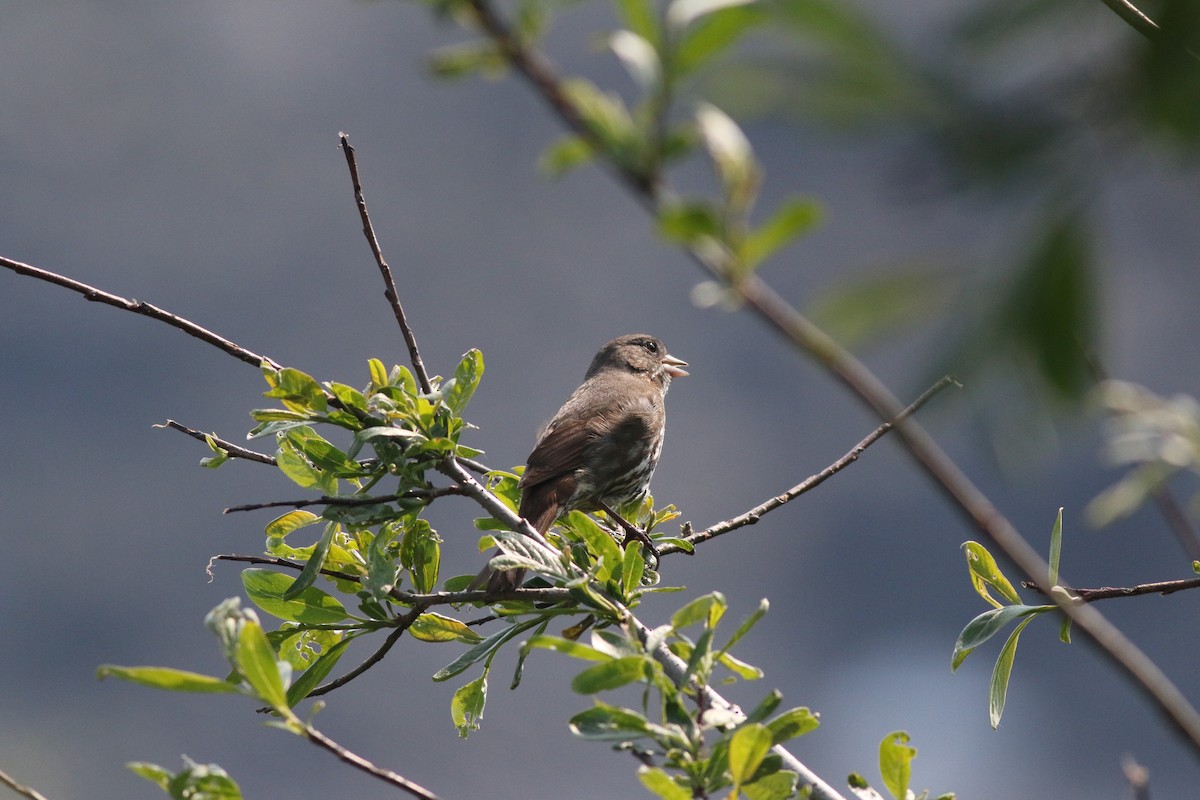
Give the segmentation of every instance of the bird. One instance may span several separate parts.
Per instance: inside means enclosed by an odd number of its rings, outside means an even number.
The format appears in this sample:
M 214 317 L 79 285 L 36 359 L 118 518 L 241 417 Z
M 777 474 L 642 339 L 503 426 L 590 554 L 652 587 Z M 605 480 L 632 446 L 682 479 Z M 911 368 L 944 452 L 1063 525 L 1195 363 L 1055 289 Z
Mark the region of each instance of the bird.
M 629 334 L 612 339 L 601 347 L 592 360 L 583 381 L 552 418 L 537 439 L 518 485 L 521 491 L 518 514 L 544 535 L 558 519 L 574 509 L 585 512 L 603 511 L 626 531 L 626 542 L 635 537 L 649 544 L 647 535 L 623 519 L 616 510 L 647 497 L 649 483 L 661 453 L 665 427 L 665 398 L 672 379 L 689 375 L 686 361 L 671 355 L 662 340 L 647 334 Z M 486 595 L 499 595 L 521 586 L 525 569 L 492 571 L 486 566 L 471 586 L 486 584 Z

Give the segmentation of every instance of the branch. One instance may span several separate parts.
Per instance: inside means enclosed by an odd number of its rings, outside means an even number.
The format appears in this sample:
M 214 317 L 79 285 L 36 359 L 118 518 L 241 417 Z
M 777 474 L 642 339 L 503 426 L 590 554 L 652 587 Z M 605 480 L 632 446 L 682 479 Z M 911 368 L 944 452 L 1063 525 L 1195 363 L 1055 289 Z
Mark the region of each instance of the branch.
M 306 698 L 317 697 L 328 693 L 350 682 L 381 661 L 418 616 L 425 611 L 425 607 L 418 605 L 402 618 L 398 622 L 394 630 L 389 633 L 384 642 L 377 650 L 356 668 L 329 682 L 312 690 L 307 694 Z
M 844 800 L 846 799 L 780 744 L 771 748 L 783 761 L 786 768 L 799 774 L 802 785 L 810 787 L 811 794 L 807 796 L 819 800 Z M 651 654 L 663 667 L 666 674 L 679 685 L 688 679 L 688 665 L 671 651 L 664 642 L 660 642 Z M 734 705 L 728 701 L 709 686 L 705 685 L 702 689 L 704 702 L 710 707 L 733 711 L 739 718 L 744 719 L 744 714 Z M 641 641 L 645 644 L 651 631 L 631 614 L 630 618 Z
M 488 602 L 493 602 L 499 599 L 516 599 L 534 602 L 561 602 L 572 599 L 570 590 L 563 588 L 518 589 L 502 594 L 490 594 L 483 590 L 419 593 L 393 588 L 389 593 L 390 597 L 403 604 L 428 606 Z M 217 561 L 226 561 L 274 566 L 297 571 L 304 569 L 304 563 L 278 557 L 240 554 L 218 554 L 211 557 L 207 572 L 212 578 L 211 563 Z M 362 583 L 363 577 L 334 569 L 322 568 L 319 572 L 329 577 L 358 583 Z
M 813 489 L 830 477 L 856 461 L 865 450 L 892 429 L 896 423 L 912 415 L 937 393 L 951 384 L 958 385 L 951 376 L 945 376 L 928 389 L 893 420 L 882 424 L 843 456 L 818 473 L 807 478 L 781 495 L 776 496 L 740 515 L 713 525 L 702 531 L 685 534 L 684 540 L 694 545 L 732 531 L 744 526 L 757 523 L 761 516 L 787 503 L 796 497 Z M 659 549 L 659 555 L 683 551 L 681 547 L 668 544 Z
M 313 727 L 309 724 L 303 724 L 301 731 L 304 736 L 315 744 L 335 755 L 338 759 L 383 781 L 399 788 L 415 797 L 425 800 L 439 800 L 436 794 L 392 771 L 378 767 L 362 757 L 348 750 Z
M 274 368 L 279 368 L 278 364 L 268 357 L 257 354 L 184 318 L 142 301 L 126 299 L 64 276 L 0 256 L 0 266 L 15 272 L 66 288 L 82 295 L 86 300 L 102 303 L 161 321 L 184 332 L 256 367 L 266 364 Z
M 1066 588 L 1071 596 L 1085 602 L 1093 602 L 1099 600 L 1153 594 L 1165 596 L 1176 592 L 1200 587 L 1200 578 L 1192 578 L 1139 584 L 1132 587 Z M 1029 581 L 1022 581 L 1022 587 L 1046 594 L 1042 588 Z
M 1162 28 L 1132 3 L 1127 0 L 1101 0 L 1130 26 L 1147 38 L 1156 43 L 1163 43 L 1166 37 Z M 1200 53 L 1187 46 L 1182 46 L 1182 49 L 1195 59 L 1200 60 Z
M 224 509 L 224 514 L 282 507 L 289 507 L 298 509 L 313 506 L 347 506 L 352 507 L 388 503 L 404 499 L 421 499 L 431 501 L 440 497 L 465 494 L 461 487 L 453 485 L 451 486 L 409 490 L 403 493 L 384 496 L 331 496 L 323 495 L 318 498 L 289 501 L 275 501 L 234 506 Z
M 0 769 L 0 783 L 11 789 L 15 792 L 31 800 L 47 800 L 44 795 L 29 787 L 20 784 Z
M 239 458 L 269 465 L 278 465 L 274 457 L 245 448 L 220 438 L 213 434 L 208 434 L 188 427 L 169 419 L 164 424 L 151 426 L 158 428 L 168 427 L 183 433 L 207 444 L 207 439 L 211 439 L 217 446 L 226 451 L 232 457 Z
M 688 247 L 686 252 L 702 268 L 729 288 L 770 327 L 822 366 L 882 420 L 896 419 L 903 410 L 891 392 L 866 366 L 780 296 L 756 274 L 735 269 L 738 261 L 725 246 L 708 237 L 704 248 Z M 908 453 L 965 519 L 1009 557 L 1027 577 L 1038 583 L 1048 572 L 1048 564 L 918 423 L 906 418 L 895 429 Z M 1054 596 L 1054 602 L 1084 635 L 1099 647 L 1106 658 L 1120 666 L 1136 686 L 1156 705 L 1172 726 L 1188 740 L 1195 751 L 1200 752 L 1200 715 L 1162 670 L 1092 606 Z M 595 147 L 596 137 L 590 135 L 561 88 L 561 82 L 543 58 L 510 35 L 486 0 L 470 0 L 484 32 L 495 40 L 505 55 L 569 128 Z M 666 188 L 657 182 L 648 183 L 600 148 L 596 151 L 604 157 L 644 208 L 653 213 L 670 199 Z
M 430 393 L 431 385 L 416 342 L 415 336 L 408 323 L 396 289 L 396 285 L 390 268 L 384 258 L 368 213 L 360 181 L 354 150 L 349 141 L 348 134 L 341 132 L 339 137 L 351 176 L 356 203 L 363 225 L 363 230 L 385 283 L 385 296 L 392 308 L 408 349 L 415 376 L 423 393 Z
M 492 517 L 508 526 L 511 530 L 527 535 L 544 545 L 548 545 L 546 539 L 527 521 L 520 517 L 467 471 L 456 457 L 451 456 L 438 462 L 436 468 L 459 484 L 464 494 L 472 498 L 488 512 Z

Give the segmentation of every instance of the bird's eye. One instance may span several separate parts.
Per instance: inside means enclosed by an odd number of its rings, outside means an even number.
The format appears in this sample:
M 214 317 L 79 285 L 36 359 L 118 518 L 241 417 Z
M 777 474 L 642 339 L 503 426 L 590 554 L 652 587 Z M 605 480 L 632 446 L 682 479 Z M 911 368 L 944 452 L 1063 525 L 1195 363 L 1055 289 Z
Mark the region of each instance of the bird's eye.
M 657 353 L 659 349 L 658 345 L 655 341 L 651 340 L 645 340 L 642 344 L 649 352 L 653 353 Z

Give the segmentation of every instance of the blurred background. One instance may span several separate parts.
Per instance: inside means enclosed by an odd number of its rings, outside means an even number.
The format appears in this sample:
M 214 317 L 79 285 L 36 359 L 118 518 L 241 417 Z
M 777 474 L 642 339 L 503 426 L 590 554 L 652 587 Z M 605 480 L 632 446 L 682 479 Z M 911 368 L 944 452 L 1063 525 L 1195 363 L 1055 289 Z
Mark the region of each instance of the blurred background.
M 748 314 L 692 305 L 700 275 L 605 173 L 591 165 L 550 181 L 535 166 L 561 127 L 520 80 L 433 78 L 429 54 L 470 38 L 422 4 L 395 2 L 90 2 L 6 3 L 0 18 L 0 254 L 158 305 L 317 378 L 364 386 L 368 357 L 401 364 L 407 357 L 361 231 L 336 133 L 347 130 L 356 148 L 374 221 L 431 372 L 448 374 L 468 347 L 482 349 L 488 370 L 467 416 L 481 428 L 468 440 L 497 468 L 523 463 L 536 432 L 577 384 L 598 344 L 622 332 L 651 331 L 693 366 L 671 391 L 669 435 L 652 490 L 700 527 L 740 513 L 839 458 L 877 423 L 836 384 Z M 906 400 L 952 369 L 965 387 L 942 393 L 920 416 L 960 464 L 1043 553 L 1057 508 L 1065 507 L 1064 578 L 1081 587 L 1190 577 L 1189 557 L 1152 507 L 1096 531 L 1084 523 L 1084 506 L 1124 473 L 1104 461 L 1104 428 L 1088 393 L 1096 368 L 1167 395 L 1200 393 L 1197 156 L 1200 74 L 1177 41 L 1153 46 L 1097 0 L 832 4 L 782 0 L 737 48 L 685 87 L 681 114 L 702 94 L 741 120 L 766 172 L 761 209 L 797 193 L 821 202 L 823 226 L 761 268 L 766 280 L 841 336 Z M 0 492 L 4 548 L 0 573 L 0 767 L 53 799 L 162 796 L 121 765 L 139 759 L 178 769 L 181 755 L 226 767 L 249 798 L 396 795 L 294 737 L 266 728 L 243 698 L 175 695 L 94 678 L 99 663 L 166 665 L 221 674 L 225 664 L 202 616 L 241 587 L 234 564 L 203 570 L 213 553 L 260 553 L 270 512 L 222 516 L 225 506 L 302 496 L 278 471 L 243 462 L 202 470 L 203 445 L 153 425 L 169 418 L 240 442 L 266 387 L 257 370 L 160 324 L 6 272 L 0 275 Z M 1199 765 L 1132 687 L 1080 640 L 1066 648 L 1047 619 L 1025 630 L 1001 727 L 988 727 L 987 688 L 997 641 L 950 674 L 950 652 L 960 628 L 986 607 L 970 587 L 959 545 L 974 535 L 888 438 L 843 474 L 752 526 L 664 564 L 664 580 L 688 589 L 644 606 L 652 624 L 689 598 L 719 588 L 742 618 L 766 595 L 772 610 L 738 652 L 767 672 L 762 682 L 727 687 L 730 699 L 752 705 L 771 687 L 823 714 L 822 728 L 794 743 L 793 752 L 836 786 L 853 769 L 877 783 L 877 744 L 890 730 L 906 729 L 919 749 L 912 785 L 963 797 L 1130 797 L 1120 763 L 1127 754 L 1148 768 L 1156 797 L 1190 796 Z M 402 641 L 375 670 L 334 694 L 316 724 L 346 746 L 446 797 L 645 797 L 628 757 L 570 737 L 564 721 L 589 703 L 567 687 L 580 665 L 550 654 L 532 656 L 519 691 L 504 688 L 513 657 L 497 665 L 482 730 L 459 741 L 448 714 L 455 685 L 429 681 L 459 650 Z M 1200 696 L 1197 594 L 1109 601 L 1102 607 L 1193 699 Z M 634 85 L 596 38 L 617 24 L 604 2 L 564 9 L 545 45 L 561 70 L 631 94 Z M 445 542 L 444 577 L 478 569 L 472 507 L 451 497 L 430 513 Z M 1200 31 L 1192 0 L 1148 5 L 1167 31 Z M 700 191 L 712 181 L 700 158 L 679 167 L 679 184 Z M 346 669 L 370 653 L 361 647 L 342 659 Z

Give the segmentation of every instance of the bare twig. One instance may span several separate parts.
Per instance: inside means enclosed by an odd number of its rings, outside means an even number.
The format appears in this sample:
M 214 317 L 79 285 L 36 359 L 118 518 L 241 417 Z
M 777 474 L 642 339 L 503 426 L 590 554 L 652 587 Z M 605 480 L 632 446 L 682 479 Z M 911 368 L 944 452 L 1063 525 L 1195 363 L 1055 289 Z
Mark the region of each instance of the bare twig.
M 44 795 L 29 787 L 20 784 L 4 772 L 0 770 L 0 783 L 6 786 L 15 792 L 31 800 L 47 800 Z
M 1154 594 L 1165 596 L 1177 592 L 1200 587 L 1200 578 L 1193 578 L 1146 583 L 1130 587 L 1066 588 L 1069 595 L 1085 602 L 1092 602 L 1100 600 Z M 1029 581 L 1022 581 L 1022 587 L 1045 594 L 1043 589 Z
M 86 300 L 102 303 L 161 321 L 211 345 L 256 367 L 264 363 L 278 369 L 278 364 L 268 357 L 257 354 L 186 319 L 145 302 L 125 298 L 58 274 L 0 256 L 0 266 L 21 274 L 63 287 L 82 295 Z
M 245 448 L 218 437 L 214 434 L 207 434 L 203 432 L 183 425 L 173 420 L 168 419 L 164 424 L 152 426 L 158 428 L 167 427 L 179 431 L 200 441 L 206 442 L 206 437 L 210 439 L 232 457 L 248 460 L 269 465 L 276 465 L 277 461 L 274 457 Z
M 687 252 L 697 264 L 728 287 L 771 328 L 816 361 L 883 420 L 896 419 L 903 409 L 888 388 L 860 361 L 774 291 L 758 275 L 735 269 L 738 260 L 723 245 L 709 238 L 705 247 L 688 247 Z M 915 420 L 906 418 L 896 426 L 896 432 L 909 454 L 965 519 L 1007 555 L 1032 580 L 1041 582 L 1048 573 L 1048 564 Z M 1187 739 L 1195 751 L 1200 753 L 1200 714 L 1159 667 L 1093 607 L 1053 595 L 1054 602 L 1109 660 L 1120 666 L 1136 686 L 1156 705 L 1173 727 Z M 562 83 L 544 58 L 510 35 L 487 0 L 471 0 L 483 31 L 495 40 L 507 58 L 528 80 L 566 126 L 592 144 L 595 140 L 562 90 Z M 648 183 L 610 156 L 607 161 L 642 205 L 653 213 L 671 199 L 662 183 Z
M 958 385 L 951 376 L 945 376 L 928 389 L 893 420 L 882 424 L 843 456 L 818 473 L 809 477 L 782 494 L 771 498 L 759 505 L 742 514 L 715 524 L 701 531 L 685 535 L 684 540 L 694 545 L 748 525 L 756 524 L 763 515 L 783 505 L 802 494 L 810 491 L 830 477 L 856 461 L 865 450 L 892 429 L 896 423 L 912 415 L 937 393 L 951 384 Z M 682 551 L 681 547 L 669 544 L 661 547 L 659 551 L 660 555 Z
M 381 661 L 418 616 L 425 611 L 425 606 L 416 606 L 398 622 L 396 628 L 391 631 L 381 646 L 358 666 L 337 678 L 310 691 L 305 697 L 310 698 L 321 696 L 337 689 L 353 680 Z
M 390 598 L 407 605 L 453 605 L 469 603 L 492 602 L 498 599 L 517 599 L 535 602 L 561 602 L 572 599 L 570 590 L 557 588 L 529 589 L 518 589 L 502 594 L 490 594 L 483 590 L 419 593 L 393 588 L 389 593 Z M 298 571 L 304 569 L 304 563 L 278 557 L 241 554 L 217 554 L 210 559 L 210 577 L 211 573 L 211 562 L 226 561 L 273 566 Z M 363 576 L 322 567 L 321 574 L 338 579 L 361 583 Z
M 431 385 L 416 342 L 415 336 L 407 321 L 390 267 L 385 260 L 368 213 L 360 180 L 354 150 L 345 132 L 339 134 L 340 143 L 346 159 L 352 181 L 356 204 L 363 224 L 363 230 L 385 283 L 385 296 L 391 306 L 409 352 L 414 374 L 423 393 L 431 392 Z
M 340 760 L 383 781 L 403 790 L 413 796 L 425 800 L 439 800 L 436 794 L 392 771 L 378 767 L 366 759 L 345 748 L 310 725 L 305 723 L 302 729 L 303 735 L 315 744 L 331 753 Z
M 405 499 L 417 499 L 430 501 L 445 496 L 465 494 L 460 486 L 448 486 L 425 489 L 414 489 L 398 494 L 383 496 L 331 496 L 323 495 L 317 498 L 287 501 L 274 501 L 240 505 L 223 509 L 225 514 L 281 507 L 289 507 L 298 509 L 313 506 L 346 506 L 350 507 L 389 503 Z

